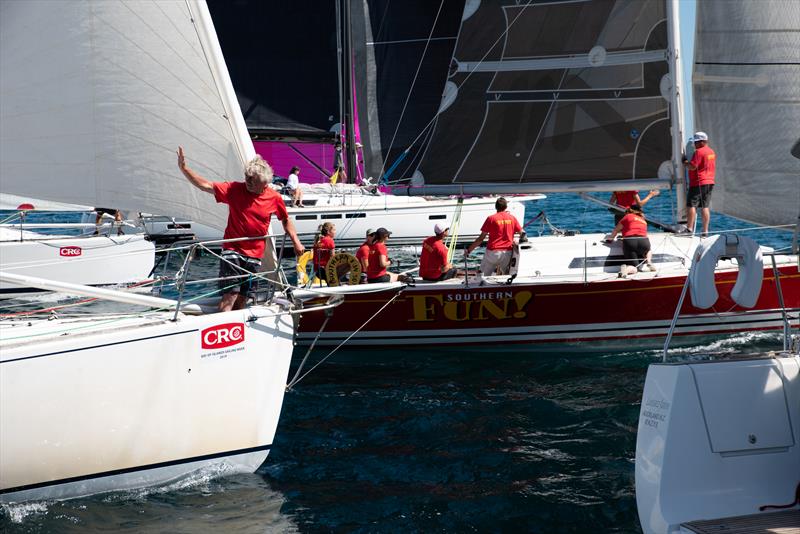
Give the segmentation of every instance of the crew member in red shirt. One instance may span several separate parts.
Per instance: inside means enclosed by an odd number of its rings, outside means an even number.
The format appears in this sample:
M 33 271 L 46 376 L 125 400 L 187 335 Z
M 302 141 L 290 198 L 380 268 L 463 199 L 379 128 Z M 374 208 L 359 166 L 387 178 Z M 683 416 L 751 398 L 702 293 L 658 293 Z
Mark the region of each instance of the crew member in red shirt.
M 661 193 L 657 190 L 651 190 L 644 199 L 640 199 L 639 195 L 639 191 L 614 191 L 609 199 L 609 203 L 618 205 L 623 210 L 608 209 L 614 213 L 615 221 L 616 226 L 626 213 L 626 211 L 631 205 L 636 204 L 640 205 L 642 207 L 654 197 Z
M 280 195 L 266 186 L 272 180 L 273 170 L 259 155 L 247 163 L 244 172 L 245 182 L 212 182 L 204 178 L 186 165 L 183 147 L 178 147 L 178 167 L 190 183 L 202 191 L 213 194 L 217 202 L 229 204 L 229 216 L 223 239 L 252 237 L 256 239 L 223 243 L 222 258 L 220 262 L 219 289 L 224 290 L 218 311 L 227 311 L 244 308 L 250 285 L 249 277 L 237 284 L 226 278 L 258 272 L 266 246 L 264 236 L 268 234 L 271 215 L 275 214 L 282 223 L 286 234 L 290 237 L 297 255 L 301 255 L 305 250 L 298 237 Z
M 689 191 L 687 197 L 687 206 L 688 210 L 687 225 L 689 231 L 693 232 L 696 219 L 696 208 L 701 208 L 702 228 L 702 235 L 708 235 L 710 220 L 710 208 L 711 196 L 715 180 L 715 169 L 716 157 L 715 153 L 708 145 L 708 135 L 704 132 L 696 132 L 692 138 L 695 148 L 695 152 L 690 162 L 685 156 L 682 163 L 689 169 Z
M 428 238 L 423 242 L 420 263 L 419 273 L 422 278 L 427 281 L 440 281 L 450 279 L 456 275 L 457 271 L 448 260 L 448 250 L 443 242 L 448 234 L 449 228 L 436 223 L 434 229 L 435 235 Z
M 360 283 L 367 283 L 367 273 L 369 262 L 369 257 L 370 247 L 372 246 L 375 232 L 373 229 L 367 229 L 364 243 L 360 246 L 355 255 L 361 266 L 362 270 Z
M 326 268 L 329 261 L 334 253 L 335 245 L 334 239 L 336 231 L 335 224 L 326 222 L 319 226 L 318 231 L 313 248 L 313 262 L 315 273 L 320 280 L 326 279 Z
M 367 271 L 367 279 L 368 283 L 376 283 L 393 282 L 397 281 L 398 277 L 395 273 L 388 272 L 387 269 L 391 262 L 388 256 L 388 252 L 386 247 L 386 243 L 391 233 L 388 229 L 380 227 L 374 234 L 373 243 L 369 251 Z
M 481 232 L 474 242 L 467 247 L 465 254 L 469 255 L 476 248 L 481 245 L 488 235 L 487 249 L 481 264 L 481 271 L 484 276 L 493 275 L 498 269 L 501 275 L 507 273 L 511 258 L 515 233 L 520 233 L 520 242 L 527 242 L 527 236 L 515 216 L 507 212 L 507 202 L 505 198 L 501 197 L 496 200 L 495 206 L 497 213 L 488 217 L 481 228 Z
M 623 237 L 623 254 L 627 263 L 622 265 L 620 269 L 620 276 L 637 273 L 637 269 L 646 272 L 656 270 L 652 262 L 651 245 L 647 236 L 647 223 L 640 205 L 635 204 L 626 209 L 626 214 L 615 227 L 610 235 L 606 237 L 606 242 L 611 242 L 619 233 Z

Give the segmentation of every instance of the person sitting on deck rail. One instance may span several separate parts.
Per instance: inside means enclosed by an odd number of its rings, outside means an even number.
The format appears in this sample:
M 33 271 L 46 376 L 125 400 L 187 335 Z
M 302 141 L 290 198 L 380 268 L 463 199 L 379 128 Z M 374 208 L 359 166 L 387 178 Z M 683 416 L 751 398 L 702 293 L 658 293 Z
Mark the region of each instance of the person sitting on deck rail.
M 430 281 L 439 281 L 451 279 L 457 274 L 457 271 L 448 260 L 448 250 L 443 241 L 447 236 L 449 231 L 449 227 L 445 227 L 437 223 L 434 227 L 434 235 L 424 240 L 421 253 L 419 273 L 423 280 Z
M 626 214 L 606 238 L 606 242 L 612 242 L 618 233 L 623 236 L 623 254 L 627 263 L 620 266 L 620 277 L 636 273 L 637 269 L 644 272 L 653 272 L 657 271 L 652 262 L 652 256 L 651 245 L 647 233 L 647 223 L 640 205 L 634 204 L 628 208 Z
M 292 198 L 292 205 L 296 207 L 305 207 L 302 202 L 303 194 L 301 187 L 300 188 L 299 175 L 300 169 L 296 166 L 291 168 L 286 184 L 286 191 Z
M 365 240 L 356 252 L 355 257 L 360 263 L 362 270 L 360 283 L 362 284 L 367 283 L 367 272 L 369 264 L 369 254 L 375 235 L 375 230 L 369 228 L 366 232 Z
M 468 246 L 465 252 L 467 256 L 476 248 L 481 245 L 488 235 L 487 249 L 481 264 L 481 271 L 484 276 L 492 275 L 499 270 L 501 275 L 508 273 L 514 242 L 514 233 L 520 233 L 520 243 L 527 242 L 526 234 L 519 222 L 513 214 L 507 212 L 507 202 L 505 198 L 501 197 L 496 200 L 495 206 L 497 213 L 488 217 L 482 226 L 480 234 L 473 243 Z
M 326 270 L 328 262 L 335 252 L 335 244 L 334 239 L 336 231 L 335 225 L 330 222 L 326 222 L 319 226 L 318 231 L 313 248 L 313 263 L 316 276 L 321 280 L 326 280 Z
M 182 146 L 177 148 L 178 167 L 190 183 L 202 191 L 213 194 L 218 203 L 229 204 L 229 215 L 223 239 L 255 237 L 255 239 L 223 243 L 219 275 L 219 288 L 224 291 L 219 306 L 221 312 L 244 308 L 251 281 L 247 277 L 240 283 L 225 278 L 258 272 L 266 246 L 263 236 L 268 234 L 271 215 L 275 214 L 282 223 L 285 231 L 292 241 L 297 256 L 302 255 L 305 249 L 298 237 L 281 195 L 266 186 L 272 179 L 273 171 L 269 164 L 258 155 L 247 163 L 244 172 L 245 182 L 211 182 L 187 166 Z

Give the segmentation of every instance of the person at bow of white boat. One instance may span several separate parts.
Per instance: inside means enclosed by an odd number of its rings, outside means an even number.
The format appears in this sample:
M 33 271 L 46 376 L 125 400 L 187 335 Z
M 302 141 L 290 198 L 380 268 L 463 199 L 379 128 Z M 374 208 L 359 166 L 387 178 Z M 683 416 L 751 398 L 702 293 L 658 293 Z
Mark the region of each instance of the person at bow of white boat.
M 608 203 L 615 204 L 621 208 L 621 210 L 610 208 L 609 209 L 614 215 L 614 219 L 615 225 L 619 223 L 621 219 L 625 216 L 627 210 L 631 205 L 636 204 L 642 207 L 654 197 L 660 194 L 659 190 L 650 190 L 648 194 L 643 200 L 639 196 L 639 191 L 613 191 Z
M 272 180 L 273 171 L 269 164 L 258 155 L 248 162 L 244 171 L 245 182 L 211 182 L 187 166 L 183 148 L 178 147 L 178 167 L 189 182 L 200 190 L 214 195 L 217 202 L 229 205 L 229 215 L 223 239 L 258 237 L 255 239 L 222 243 L 223 256 L 220 261 L 219 286 L 223 293 L 219 306 L 220 312 L 244 308 L 250 284 L 249 276 L 240 283 L 231 284 L 229 278 L 257 272 L 266 247 L 264 236 L 269 233 L 269 225 L 272 214 L 277 216 L 291 240 L 298 258 L 306 249 L 300 241 L 280 195 L 266 185 Z
M 514 243 L 514 235 L 520 233 L 520 243 L 528 242 L 526 233 L 514 215 L 506 211 L 508 204 L 506 198 L 500 197 L 495 202 L 496 213 L 487 217 L 481 228 L 481 234 L 464 250 L 467 257 L 476 248 L 482 244 L 488 236 L 488 241 L 485 254 L 480 266 L 483 276 L 489 276 L 498 271 L 502 274 L 508 274 Z
M 687 197 L 687 228 L 693 233 L 696 219 L 696 208 L 701 208 L 702 228 L 702 236 L 708 235 L 710 220 L 710 210 L 711 196 L 715 182 L 715 169 L 716 157 L 715 153 L 708 145 L 708 134 L 700 131 L 695 133 L 692 138 L 695 148 L 695 152 L 691 160 L 683 157 L 683 165 L 689 169 L 689 189 Z
M 326 279 L 326 269 L 329 262 L 335 251 L 335 243 L 334 239 L 336 232 L 336 226 L 330 222 L 326 222 L 318 227 L 318 234 L 316 235 L 313 247 L 313 264 L 316 275 L 320 280 Z
M 296 207 L 305 207 L 302 201 L 303 193 L 301 186 L 300 188 L 299 175 L 300 169 L 296 166 L 291 168 L 286 184 L 286 193 L 292 197 L 292 205 Z
M 647 233 L 647 225 L 641 205 L 633 204 L 626 211 L 625 215 L 606 238 L 606 242 L 612 242 L 619 233 L 623 237 L 623 253 L 626 263 L 620 266 L 620 276 L 624 277 L 636 273 L 637 269 L 646 272 L 653 272 L 657 271 L 652 262 L 652 256 L 651 245 Z
M 419 274 L 424 280 L 433 282 L 447 280 L 456 276 L 457 271 L 448 260 L 448 250 L 443 242 L 448 235 L 449 227 L 444 226 L 437 223 L 434 227 L 434 235 L 428 238 L 423 242 L 420 260 Z

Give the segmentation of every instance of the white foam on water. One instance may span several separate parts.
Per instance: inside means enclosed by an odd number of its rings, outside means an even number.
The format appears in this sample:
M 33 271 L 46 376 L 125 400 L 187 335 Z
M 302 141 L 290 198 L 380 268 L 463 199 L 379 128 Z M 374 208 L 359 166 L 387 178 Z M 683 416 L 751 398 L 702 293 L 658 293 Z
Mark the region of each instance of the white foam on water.
M 9 517 L 12 523 L 19 524 L 26 520 L 26 518 L 35 515 L 42 515 L 47 514 L 49 502 L 47 501 L 33 501 L 33 502 L 5 504 L 0 505 L 0 509 L 2 509 L 3 513 Z
M 227 474 L 231 471 L 231 467 L 223 463 L 202 468 L 176 480 L 161 485 L 144 487 L 135 489 L 112 492 L 106 495 L 103 499 L 104 502 L 112 502 L 128 500 L 142 500 L 152 495 L 159 495 L 189 489 L 202 489 L 214 480 Z

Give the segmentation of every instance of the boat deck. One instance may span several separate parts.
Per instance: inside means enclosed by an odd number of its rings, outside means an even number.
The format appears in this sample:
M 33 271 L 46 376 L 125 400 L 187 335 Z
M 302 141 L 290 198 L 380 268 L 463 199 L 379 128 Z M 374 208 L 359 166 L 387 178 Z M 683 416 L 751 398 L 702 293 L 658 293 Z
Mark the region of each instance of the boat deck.
M 800 534 L 800 509 L 793 509 L 784 511 L 748 515 L 707 520 L 699 520 L 681 524 L 681 532 L 701 534 L 754 534 L 759 533 L 782 534 Z

